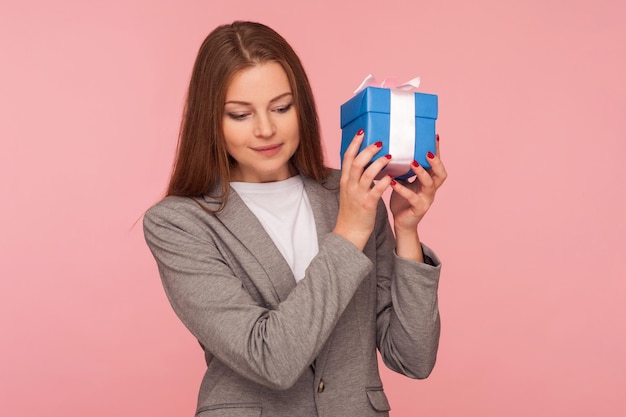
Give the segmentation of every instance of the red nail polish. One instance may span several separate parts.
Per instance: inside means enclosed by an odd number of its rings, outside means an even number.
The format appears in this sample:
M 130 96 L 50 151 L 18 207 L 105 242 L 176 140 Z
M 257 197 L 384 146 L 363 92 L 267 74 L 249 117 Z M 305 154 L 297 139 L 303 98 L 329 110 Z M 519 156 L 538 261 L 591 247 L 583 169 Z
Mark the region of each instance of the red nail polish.
M 436 156 L 431 152 L 430 151 L 427 153 L 427 157 L 430 159 L 432 159 Z
M 364 134 L 364 130 L 363 129 L 359 129 L 358 133 L 357 131 L 357 136 L 360 136 Z
M 419 167 L 419 163 L 417 161 L 413 160 L 412 165 L 415 167 Z
M 382 148 L 383 144 L 381 141 L 379 141 L 375 143 L 375 146 L 379 148 Z
M 389 154 L 388 154 L 384 156 L 386 157 L 385 158 L 389 160 L 393 157 Z
M 390 174 L 387 175 L 390 177 L 391 181 L 391 185 L 393 186 L 397 184 L 397 183 Z
M 440 134 L 436 134 L 436 140 L 438 143 L 440 138 L 439 135 Z

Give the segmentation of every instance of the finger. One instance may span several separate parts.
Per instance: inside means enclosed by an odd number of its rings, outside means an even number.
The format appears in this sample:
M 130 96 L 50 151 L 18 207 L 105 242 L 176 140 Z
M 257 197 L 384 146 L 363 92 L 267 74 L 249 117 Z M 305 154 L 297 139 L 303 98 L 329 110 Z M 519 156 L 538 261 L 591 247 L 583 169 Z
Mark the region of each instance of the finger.
M 363 167 L 364 167 L 371 162 L 375 155 L 379 153 L 382 148 L 383 143 L 379 141 L 375 143 L 365 147 L 355 158 L 355 162 Z
M 427 197 L 421 192 L 416 192 L 412 189 L 410 184 L 403 183 L 399 181 L 391 181 L 391 186 L 393 189 L 393 191 L 408 201 L 409 204 L 413 207 L 417 207 L 423 201 L 432 200 L 432 198 Z
M 381 149 L 383 145 L 380 141 L 366 147 L 356 156 L 352 162 L 352 165 L 350 169 L 350 173 L 351 177 L 354 176 L 354 178 L 361 178 L 362 175 L 367 165 L 371 162 L 373 158 Z
M 425 169 L 420 165 L 419 165 L 417 161 L 413 161 L 411 165 L 411 169 L 416 175 L 416 179 L 413 181 L 418 181 L 421 186 L 421 189 L 429 193 L 436 190 L 436 185 L 435 180 L 430 172 Z
M 427 160 L 431 166 L 429 172 L 431 176 L 435 182 L 435 186 L 438 188 L 445 180 L 447 176 L 447 171 L 446 173 L 445 167 L 438 155 L 435 155 L 430 152 L 428 152 L 426 156 Z
M 348 181 L 353 163 L 356 156 L 360 147 L 364 137 L 364 132 L 361 128 L 354 137 L 346 149 L 344 153 L 342 163 L 341 178 L 343 182 Z
M 378 158 L 374 161 L 364 170 L 362 175 L 363 185 L 369 187 L 374 180 L 387 165 L 391 162 L 392 156 L 389 154 Z
M 354 137 L 346 149 L 344 153 L 343 162 L 345 164 L 351 164 L 351 162 L 356 156 L 360 147 L 364 137 L 364 132 L 361 128 Z
M 435 154 L 440 157 L 441 157 L 440 150 L 440 144 L 439 142 L 440 138 L 439 134 L 436 134 L 436 150 Z
M 392 177 L 388 175 L 386 175 L 382 178 L 372 186 L 369 192 L 371 197 L 375 199 L 377 203 L 382 196 L 384 192 L 394 181 Z

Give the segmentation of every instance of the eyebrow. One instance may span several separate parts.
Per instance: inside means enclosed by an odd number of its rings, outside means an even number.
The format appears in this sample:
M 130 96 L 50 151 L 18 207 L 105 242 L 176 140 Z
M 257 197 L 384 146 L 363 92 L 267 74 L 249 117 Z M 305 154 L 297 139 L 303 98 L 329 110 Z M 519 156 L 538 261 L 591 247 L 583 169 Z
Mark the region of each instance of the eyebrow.
M 281 99 L 287 96 L 294 95 L 290 92 L 286 92 L 284 93 L 279 95 L 270 100 L 269 102 L 272 103 Z M 230 101 L 225 102 L 225 106 L 227 104 L 230 104 L 250 105 L 253 104 L 248 102 L 243 101 L 232 100 Z

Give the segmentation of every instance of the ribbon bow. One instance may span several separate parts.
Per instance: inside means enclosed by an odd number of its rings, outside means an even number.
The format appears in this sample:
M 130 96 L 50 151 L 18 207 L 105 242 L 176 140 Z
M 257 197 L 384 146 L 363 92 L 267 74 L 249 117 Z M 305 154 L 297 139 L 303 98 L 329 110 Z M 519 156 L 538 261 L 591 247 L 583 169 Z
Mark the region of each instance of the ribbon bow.
M 395 77 L 386 77 L 383 81 L 379 83 L 372 74 L 369 74 L 354 92 L 356 94 L 368 87 L 376 87 L 387 88 L 395 90 L 404 91 L 410 91 L 418 88 L 420 84 L 420 77 L 416 77 L 400 85 L 396 85 L 397 81 Z

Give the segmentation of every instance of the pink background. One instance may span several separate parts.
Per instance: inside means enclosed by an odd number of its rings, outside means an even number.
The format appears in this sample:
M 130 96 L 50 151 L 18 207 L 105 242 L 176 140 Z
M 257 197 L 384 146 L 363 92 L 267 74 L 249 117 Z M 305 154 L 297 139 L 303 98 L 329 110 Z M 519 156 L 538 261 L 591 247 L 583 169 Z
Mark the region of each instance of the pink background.
M 392 405 L 392 416 L 622 416 L 626 414 L 625 296 L 626 198 L 626 90 L 625 7 L 623 1 L 501 0 L 379 1 L 173 1 L 0 1 L 0 329 L 0 416 L 192 416 L 204 364 L 200 348 L 169 307 L 137 220 L 163 193 L 170 171 L 184 95 L 194 57 L 201 42 L 214 26 L 237 19 L 260 20 L 275 28 L 291 42 L 304 62 L 316 93 L 329 165 L 338 166 L 339 108 L 366 74 L 395 75 L 401 81 L 421 75 L 423 91 L 439 94 L 441 147 L 450 177 L 422 228 L 422 237 L 445 261 L 440 289 L 443 330 L 438 364 L 429 380 L 413 381 L 382 370 L 385 386 Z

